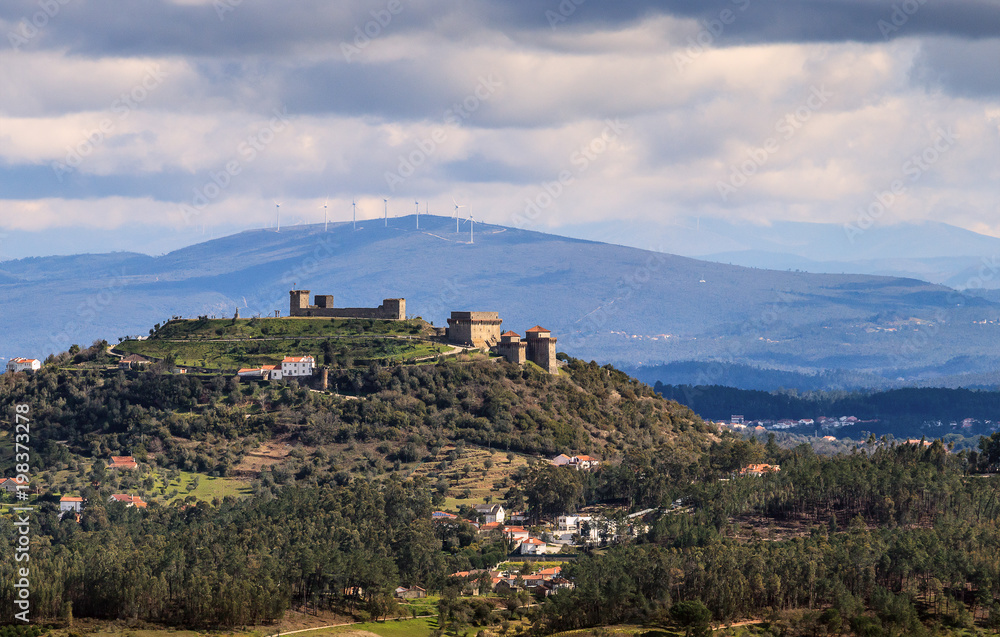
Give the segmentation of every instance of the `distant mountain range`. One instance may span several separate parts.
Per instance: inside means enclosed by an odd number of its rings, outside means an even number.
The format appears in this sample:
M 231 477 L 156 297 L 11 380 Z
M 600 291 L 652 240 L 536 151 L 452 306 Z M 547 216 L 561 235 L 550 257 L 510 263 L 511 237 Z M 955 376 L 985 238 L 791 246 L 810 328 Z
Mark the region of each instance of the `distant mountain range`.
M 421 215 L 419 232 L 414 217 L 364 221 L 354 231 L 350 223 L 305 226 L 245 232 L 183 248 L 158 257 L 129 253 L 30 258 L 0 263 L 0 325 L 0 356 L 45 356 L 77 343 L 141 333 L 173 316 L 216 315 L 288 314 L 288 289 L 303 288 L 335 295 L 336 306 L 373 306 L 390 297 L 406 297 L 408 313 L 443 326 L 451 310 L 496 310 L 504 320 L 503 328 L 521 332 L 538 323 L 554 331 L 559 349 L 578 357 L 634 367 L 689 361 L 712 362 L 689 383 L 710 382 L 725 377 L 711 370 L 735 364 L 812 374 L 825 370 L 844 370 L 882 378 L 926 381 L 942 375 L 992 372 L 1000 350 L 1000 304 L 919 280 L 851 274 L 815 274 L 745 268 L 628 247 L 478 223 L 472 245 L 468 223 L 456 234 L 453 218 Z
M 869 274 L 915 278 L 959 289 L 1000 290 L 1000 239 L 980 234 L 940 222 L 877 224 L 859 233 L 845 231 L 844 225 L 782 221 L 766 225 L 734 222 L 716 218 L 695 218 L 672 224 L 627 220 L 579 225 L 559 230 L 565 235 L 655 250 L 717 262 L 767 269 L 843 274 Z

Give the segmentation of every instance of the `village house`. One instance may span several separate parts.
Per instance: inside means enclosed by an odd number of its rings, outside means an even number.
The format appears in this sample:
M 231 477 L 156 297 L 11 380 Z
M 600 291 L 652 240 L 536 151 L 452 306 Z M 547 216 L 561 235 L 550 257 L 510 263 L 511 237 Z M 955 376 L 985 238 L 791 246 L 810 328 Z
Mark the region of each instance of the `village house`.
M 112 456 L 110 464 L 108 465 L 108 469 L 115 470 L 133 470 L 139 467 L 133 456 Z
M 123 370 L 134 370 L 141 369 L 152 362 L 151 360 L 137 354 L 131 354 L 119 360 L 119 368 Z
M 505 512 L 501 504 L 481 504 L 474 507 L 475 512 L 480 515 L 484 516 L 485 523 L 503 523 L 505 519 Z
M 26 486 L 28 484 L 15 478 L 4 478 L 0 480 L 0 490 L 10 493 L 16 493 L 20 484 Z
M 565 454 L 559 454 L 550 460 L 550 463 L 555 466 L 565 466 L 569 464 L 572 458 Z
M 112 494 L 109 499 L 109 503 L 120 502 L 126 504 L 127 509 L 134 507 L 139 508 L 147 508 L 147 503 L 143 501 L 140 496 L 134 496 L 127 494 Z
M 588 455 L 569 456 L 565 454 L 559 454 L 550 460 L 550 463 L 555 466 L 565 466 L 573 468 L 577 470 L 591 470 L 597 468 L 600 464 L 599 460 Z
M 521 555 L 542 555 L 546 553 L 547 543 L 537 538 L 529 537 L 521 542 L 518 549 Z
M 557 529 L 560 531 L 569 532 L 576 532 L 580 530 L 581 526 L 585 523 L 593 523 L 593 516 L 564 515 L 562 516 L 558 516 L 556 520 Z
M 433 511 L 430 518 L 434 521 L 451 521 L 457 519 L 457 515 L 441 511 Z
M 416 599 L 425 598 L 427 595 L 426 590 L 417 586 L 406 587 L 400 586 L 395 589 L 394 593 L 396 598 L 403 599 Z
M 62 518 L 66 513 L 73 512 L 74 514 L 78 514 L 82 512 L 84 501 L 82 497 L 76 496 L 62 496 L 59 503 L 60 511 L 59 517 Z
M 281 377 L 299 377 L 310 376 L 314 373 L 315 361 L 312 356 L 286 356 L 281 363 Z
M 7 372 L 19 372 L 26 371 L 31 372 L 38 371 L 41 366 L 41 362 L 36 359 L 31 359 L 16 357 L 8 361 L 6 368 Z

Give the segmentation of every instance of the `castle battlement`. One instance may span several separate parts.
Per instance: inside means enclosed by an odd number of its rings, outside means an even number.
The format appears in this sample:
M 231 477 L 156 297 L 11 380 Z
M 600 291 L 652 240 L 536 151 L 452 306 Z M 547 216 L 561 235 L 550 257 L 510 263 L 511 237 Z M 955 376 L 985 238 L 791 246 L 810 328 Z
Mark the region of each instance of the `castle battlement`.
M 309 304 L 310 290 L 290 290 L 289 317 L 320 317 L 356 319 L 405 320 L 405 299 L 401 298 L 389 299 L 384 299 L 382 305 L 376 308 L 334 308 L 334 295 L 315 295 L 315 304 Z

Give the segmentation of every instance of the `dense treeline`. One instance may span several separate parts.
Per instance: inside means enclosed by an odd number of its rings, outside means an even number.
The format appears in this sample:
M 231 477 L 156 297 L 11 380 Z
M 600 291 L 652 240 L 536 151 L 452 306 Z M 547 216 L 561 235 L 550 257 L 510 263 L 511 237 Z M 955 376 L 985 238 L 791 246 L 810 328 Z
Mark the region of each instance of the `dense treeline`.
M 12 374 L 0 375 L 0 409 L 9 410 L 16 401 L 31 405 L 34 454 L 41 470 L 70 462 L 74 454 L 100 460 L 114 454 L 132 453 L 143 459 L 154 453 L 161 466 L 225 476 L 242 457 L 263 440 L 287 434 L 307 446 L 385 441 L 393 444 L 384 459 L 411 462 L 448 443 L 459 441 L 500 449 L 551 455 L 561 452 L 619 453 L 631 448 L 652 448 L 670 441 L 676 453 L 696 457 L 705 443 L 708 427 L 690 409 L 657 396 L 652 389 L 611 368 L 575 360 L 569 363 L 570 377 L 557 377 L 500 361 L 463 363 L 452 361 L 431 365 L 341 369 L 330 372 L 331 386 L 355 396 L 351 398 L 311 392 L 294 381 L 284 384 L 241 384 L 234 378 L 145 373 L 129 376 L 123 373 L 75 372 L 46 368 L 34 375 Z M 185 441 L 204 443 L 194 447 Z
M 786 451 L 728 437 L 712 450 L 717 459 L 727 463 L 734 455 L 782 462 L 779 474 L 697 483 L 682 498 L 687 507 L 664 514 L 652 525 L 645 544 L 614 548 L 608 554 L 575 563 L 567 570 L 577 583 L 576 590 L 558 594 L 546 605 L 540 623 L 550 630 L 635 621 L 666 621 L 672 604 L 695 600 L 706 605 L 718 622 L 795 608 L 815 609 L 799 634 L 836 633 L 925 635 L 921 620 L 970 627 L 974 619 L 1000 627 L 1000 522 L 1000 479 L 963 476 L 964 458 L 949 454 L 939 443 L 927 448 L 910 445 L 884 446 L 871 455 L 858 453 L 831 458 L 818 457 L 807 447 Z M 768 527 L 775 520 L 797 520 L 799 533 L 773 535 Z
M 279 497 L 224 501 L 216 508 L 201 502 L 196 506 L 139 510 L 91 502 L 78 525 L 70 516 L 60 521 L 52 504 L 37 514 L 30 562 L 33 612 L 38 617 L 60 618 L 69 602 L 75 615 L 104 618 L 130 618 L 196 626 L 227 626 L 265 622 L 279 618 L 292 603 L 325 608 L 348 601 L 375 611 L 391 600 L 391 590 L 401 583 L 437 589 L 453 569 L 469 568 L 474 536 L 460 537 L 443 551 L 445 539 L 458 532 L 435 529 L 429 518 L 431 509 L 428 489 L 412 482 L 389 480 L 378 485 L 358 480 L 347 486 L 282 490 Z M 0 606 L 13 608 L 13 561 L 6 560 L 0 563 Z M 11 519 L 0 519 L 0 551 L 13 556 Z

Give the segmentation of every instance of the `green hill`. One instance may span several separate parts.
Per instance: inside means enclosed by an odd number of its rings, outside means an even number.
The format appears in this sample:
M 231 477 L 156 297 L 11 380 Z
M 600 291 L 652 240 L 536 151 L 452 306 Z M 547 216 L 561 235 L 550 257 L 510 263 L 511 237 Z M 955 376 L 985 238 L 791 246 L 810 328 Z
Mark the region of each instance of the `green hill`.
M 178 366 L 233 372 L 240 368 L 279 363 L 285 355 L 312 355 L 318 364 L 365 365 L 375 362 L 383 364 L 428 359 L 455 349 L 432 339 L 429 325 L 420 319 L 400 321 L 353 319 L 297 318 L 201 319 L 175 319 L 153 329 L 146 340 L 126 340 L 116 346 L 115 351 L 123 354 L 137 354 L 156 360 L 167 360 Z

